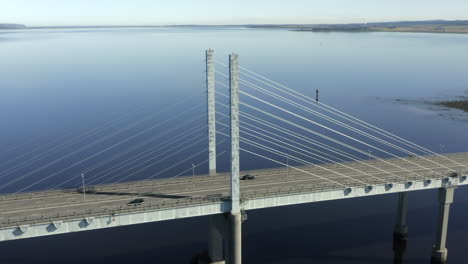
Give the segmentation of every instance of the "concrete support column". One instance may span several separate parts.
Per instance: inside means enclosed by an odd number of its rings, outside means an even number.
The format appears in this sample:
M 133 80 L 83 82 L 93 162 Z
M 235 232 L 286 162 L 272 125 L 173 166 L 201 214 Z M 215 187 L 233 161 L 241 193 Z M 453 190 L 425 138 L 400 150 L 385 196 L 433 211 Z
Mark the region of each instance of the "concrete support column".
M 229 244 L 230 244 L 231 262 L 228 264 L 241 264 L 242 262 L 242 216 L 240 212 L 238 213 L 234 213 L 230 215 L 231 233 L 230 238 L 231 240 Z
M 437 233 L 435 246 L 434 246 L 431 259 L 433 264 L 441 264 L 447 262 L 447 258 L 448 252 L 446 247 L 446 243 L 448 227 L 450 206 L 453 202 L 454 196 L 454 192 L 455 188 L 440 188 L 438 193 L 439 201 L 440 205 L 439 210 L 438 228 Z
M 399 193 L 397 213 L 396 222 L 393 235 L 394 264 L 402 264 L 405 251 L 407 247 L 408 231 L 407 219 L 408 207 L 408 192 Z
M 232 244 L 232 231 L 230 227 L 230 225 L 227 226 L 229 227 L 225 230 L 227 231 L 226 233 L 224 247 L 224 253 L 226 264 L 231 264 L 232 262 L 231 252 Z M 227 221 L 230 222 L 230 220 Z
M 223 242 L 226 232 L 226 218 L 222 215 L 210 215 L 209 218 L 209 240 L 208 249 L 210 264 L 225 264 L 225 260 L 223 246 Z
M 408 209 L 408 193 L 406 192 L 401 192 L 403 193 L 399 193 L 398 204 L 396 223 L 394 231 L 394 240 L 405 240 L 407 239 L 408 231 L 407 219 Z
M 210 223 L 209 232 L 209 248 L 208 252 L 210 260 L 210 264 L 242 264 L 242 213 L 232 213 L 230 214 L 214 215 L 210 216 L 209 225 Z

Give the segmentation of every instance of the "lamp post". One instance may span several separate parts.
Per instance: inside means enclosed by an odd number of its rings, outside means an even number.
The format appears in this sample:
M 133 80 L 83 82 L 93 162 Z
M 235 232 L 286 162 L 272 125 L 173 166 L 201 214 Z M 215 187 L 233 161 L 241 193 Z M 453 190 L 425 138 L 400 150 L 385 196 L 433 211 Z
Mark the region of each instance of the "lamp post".
M 195 186 L 195 166 L 196 168 L 195 164 L 192 163 L 192 177 L 193 185 L 192 183 L 194 189 Z
M 86 193 L 85 184 L 84 177 L 84 173 L 81 174 L 82 178 L 82 181 L 83 195 L 84 200 L 86 200 Z
M 440 153 L 443 154 L 443 151 L 445 147 L 445 145 L 441 144 L 440 145 Z

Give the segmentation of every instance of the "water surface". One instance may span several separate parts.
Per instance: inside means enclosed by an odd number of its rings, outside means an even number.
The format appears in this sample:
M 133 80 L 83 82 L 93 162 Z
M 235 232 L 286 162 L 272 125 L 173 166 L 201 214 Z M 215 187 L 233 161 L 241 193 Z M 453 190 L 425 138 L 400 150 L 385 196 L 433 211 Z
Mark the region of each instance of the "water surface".
M 320 89 L 320 100 L 436 152 L 468 152 L 468 125 L 461 113 L 452 110 L 462 118 L 447 118 L 426 105 L 402 103 L 394 99 L 418 100 L 452 99 L 468 91 L 468 36 L 452 34 L 392 33 L 318 33 L 236 28 L 116 28 L 112 29 L 48 29 L 0 31 L 0 151 L 2 171 L 21 161 L 14 157 L 34 158 L 37 153 L 31 151 L 47 144 L 54 146 L 106 124 L 110 120 L 123 119 L 86 139 L 3 178 L 4 182 L 24 175 L 38 167 L 111 133 L 125 129 L 121 133 L 3 189 L 2 192 L 14 192 L 100 151 L 187 109 L 194 109 L 135 140 L 131 140 L 36 185 L 28 190 L 40 189 L 60 184 L 100 161 L 128 148 L 180 122 L 204 114 L 204 51 L 209 47 L 215 49 L 217 61 L 227 63 L 227 55 L 232 52 L 239 53 L 241 65 L 307 95 L 315 97 L 315 89 Z M 245 263 L 392 263 L 391 236 L 395 215 L 396 195 L 252 211 L 244 227 Z M 206 219 L 198 218 L 97 231 L 1 243 L 2 261 L 9 263 L 82 263 L 121 262 L 188 263 L 190 257 L 206 248 Z M 437 208 L 436 192 L 410 193 L 410 238 L 405 263 L 427 263 L 434 239 Z M 458 189 L 451 219 L 449 246 L 451 264 L 466 262 L 463 250 L 468 240 L 468 231 L 465 224 L 468 196 L 463 189 Z M 203 162 L 206 157 L 197 157 L 184 163 L 178 168 L 158 174 L 159 169 L 183 158 L 181 153 L 126 180 L 171 176 L 190 168 L 191 163 Z M 246 155 L 241 162 L 243 170 L 274 165 L 268 162 Z M 193 94 L 193 99 L 158 115 L 159 110 L 177 102 Z M 221 155 L 219 170 L 227 170 L 227 155 Z M 62 187 L 75 187 L 81 182 L 76 177 Z M 192 154 L 205 147 L 205 143 L 201 142 L 190 150 Z M 201 173 L 206 171 L 206 163 L 196 169 Z M 149 117 L 133 127 L 127 127 L 145 117 Z M 223 65 L 217 64 L 217 70 L 227 72 Z M 193 125 L 203 125 L 203 119 L 197 119 Z M 225 78 L 217 74 L 217 81 L 226 82 Z M 217 86 L 220 92 L 226 93 L 225 87 Z M 169 134 L 159 140 L 170 139 Z

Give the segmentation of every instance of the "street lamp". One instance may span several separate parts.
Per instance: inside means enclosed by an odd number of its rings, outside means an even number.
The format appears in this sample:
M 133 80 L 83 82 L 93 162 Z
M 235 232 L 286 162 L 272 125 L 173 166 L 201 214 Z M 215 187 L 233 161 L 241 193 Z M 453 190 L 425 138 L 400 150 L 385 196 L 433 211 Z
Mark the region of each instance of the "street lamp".
M 84 200 L 86 200 L 86 193 L 85 184 L 84 177 L 84 173 L 81 174 L 82 180 L 83 195 Z
M 440 145 L 440 152 L 442 155 L 443 152 L 444 147 L 445 149 L 445 145 L 441 144 Z
M 195 164 L 192 163 L 192 179 L 193 183 L 192 184 L 192 188 L 195 188 Z

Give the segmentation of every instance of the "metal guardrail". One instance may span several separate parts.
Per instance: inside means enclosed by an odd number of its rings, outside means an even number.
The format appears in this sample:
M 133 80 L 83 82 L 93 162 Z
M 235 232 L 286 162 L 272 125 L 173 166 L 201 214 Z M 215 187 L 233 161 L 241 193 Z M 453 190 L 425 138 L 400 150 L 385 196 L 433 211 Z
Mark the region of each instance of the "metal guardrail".
M 286 187 L 279 187 L 260 190 L 244 192 L 241 196 L 241 201 L 244 202 L 248 201 L 250 199 L 270 197 L 275 197 L 275 196 L 292 194 L 311 193 L 338 190 L 344 190 L 348 188 L 364 188 L 370 186 L 382 186 L 386 187 L 388 183 L 382 183 L 382 181 L 376 180 L 368 180 L 364 184 L 355 182 L 351 182 L 347 183 L 343 182 L 343 185 L 334 183 L 309 184 Z M 442 180 L 451 176 L 442 176 L 439 174 L 434 173 L 432 174 L 424 175 L 427 177 L 417 176 L 407 176 L 403 179 L 399 178 L 394 178 L 397 179 L 393 181 L 389 184 L 405 184 L 414 181 L 429 180 Z M 468 171 L 462 171 L 463 176 L 464 175 L 468 174 Z M 343 187 L 344 184 L 347 187 Z
M 61 213 L 51 214 L 47 214 L 31 217 L 13 217 L 6 219 L 0 220 L 0 227 L 6 227 L 36 224 L 41 223 L 51 223 L 55 221 L 63 221 L 84 219 L 88 217 L 113 216 L 128 213 L 144 212 L 149 210 L 172 209 L 197 205 L 208 204 L 214 204 L 222 202 L 223 199 L 230 199 L 227 197 L 191 197 L 189 198 L 183 198 L 169 201 L 165 200 L 158 202 L 151 202 L 134 205 L 127 204 L 116 206 L 84 210 L 78 210 Z

